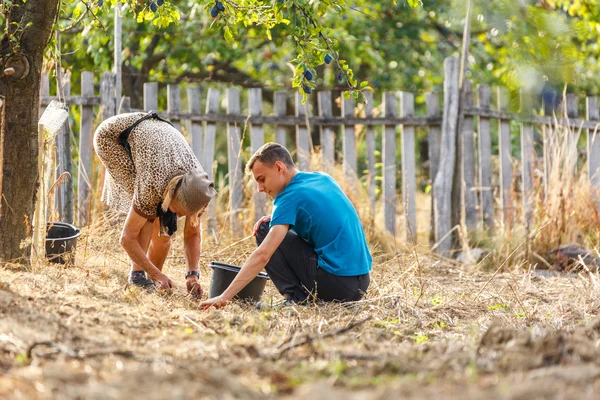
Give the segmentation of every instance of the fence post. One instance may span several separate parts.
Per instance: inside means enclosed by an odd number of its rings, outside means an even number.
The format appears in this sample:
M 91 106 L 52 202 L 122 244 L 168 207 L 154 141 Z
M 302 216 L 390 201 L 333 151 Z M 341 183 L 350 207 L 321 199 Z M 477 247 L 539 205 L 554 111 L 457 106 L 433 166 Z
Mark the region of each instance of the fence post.
M 412 125 L 402 125 L 402 190 L 405 219 L 405 237 L 407 242 L 416 244 L 417 240 L 416 207 L 416 173 L 415 150 L 415 127 Z M 414 94 L 406 92 L 400 92 L 400 117 L 414 117 Z
M 143 97 L 144 95 L 143 103 L 144 103 L 143 107 L 146 112 L 153 111 L 158 111 L 158 82 L 146 82 L 143 86 Z
M 230 226 L 234 237 L 241 237 L 243 225 L 242 222 L 243 218 L 242 211 L 242 172 L 240 152 L 241 147 L 240 140 L 240 130 L 236 123 L 227 123 L 228 136 L 227 137 L 229 182 L 230 196 L 229 202 L 230 210 Z M 238 88 L 233 87 L 227 89 L 227 115 L 240 115 L 240 97 Z
M 332 172 L 335 161 L 335 138 L 333 130 L 330 126 L 320 126 L 321 134 L 321 143 L 322 165 L 323 170 L 331 174 Z M 332 117 L 332 95 L 331 91 L 322 91 L 318 93 L 318 107 L 319 117 L 328 118 Z
M 166 86 L 168 95 L 167 100 L 167 111 L 169 114 L 174 113 L 179 113 L 181 110 L 181 102 L 180 87 L 175 84 L 170 84 Z M 169 115 L 169 119 L 175 128 L 179 131 L 181 131 L 181 124 L 179 118 L 175 118 Z
M 310 137 L 307 125 L 304 123 L 296 126 L 297 162 L 299 171 L 308 171 L 310 166 Z M 306 104 L 302 104 L 302 97 L 300 93 L 296 91 L 295 96 L 295 115 L 303 119 L 303 118 L 307 116 L 308 102 Z
M 130 97 L 126 96 L 122 97 L 121 96 L 120 104 L 118 108 L 118 114 L 126 113 L 130 113 L 131 111 L 131 101 Z
M 492 165 L 490 119 L 480 116 L 478 119 L 478 143 L 479 165 L 479 176 L 480 208 L 481 218 L 485 227 L 489 229 L 494 229 L 494 211 L 492 181 Z M 491 93 L 488 85 L 479 85 L 478 90 L 478 107 L 483 110 L 489 110 Z
M 259 88 L 250 88 L 248 94 L 248 98 L 249 114 L 252 116 L 262 116 L 262 90 Z M 253 191 L 254 209 L 254 222 L 258 221 L 261 217 L 266 215 L 266 204 L 265 193 L 260 193 L 256 190 Z M 264 132 L 262 124 L 250 124 L 251 136 L 251 145 L 253 153 L 264 144 Z
M 78 184 L 78 226 L 86 226 L 90 220 L 90 213 L 89 209 L 90 203 L 92 162 L 92 124 L 94 117 L 93 106 L 81 105 L 79 153 Z M 94 96 L 94 84 L 93 82 L 94 76 L 93 72 L 85 71 L 81 73 L 81 95 L 84 97 L 90 97 Z
M 588 171 L 588 177 L 592 186 L 596 191 L 595 196 L 598 203 L 598 208 L 600 211 L 600 138 L 598 138 L 598 129 L 587 129 L 587 149 Z M 586 120 L 597 122 L 600 120 L 598 98 L 596 97 L 587 97 L 586 102 Z
M 505 230 L 512 226 L 513 213 L 512 196 L 512 160 L 511 151 L 510 124 L 509 120 L 498 120 L 499 132 L 499 145 L 500 167 L 500 193 L 502 208 L 502 219 Z M 506 88 L 499 87 L 497 90 L 497 110 L 503 112 L 507 112 L 509 103 L 508 92 Z
M 386 230 L 390 233 L 395 236 L 396 232 L 396 126 L 392 125 L 385 125 L 382 140 L 382 179 L 383 205 L 384 225 Z M 392 92 L 385 92 L 383 99 L 384 116 L 392 118 L 396 116 L 396 93 Z
M 521 152 L 522 174 L 522 196 L 523 220 L 527 233 L 529 233 L 533 220 L 533 173 L 535 160 L 534 139 L 534 134 L 533 125 L 526 123 L 521 123 Z M 530 93 L 521 91 L 520 96 L 520 106 L 522 115 L 532 115 L 532 97 Z
M 432 246 L 435 242 L 435 223 L 434 204 L 435 198 L 433 184 L 439 169 L 440 149 L 441 134 L 440 127 L 436 125 L 428 125 L 428 150 L 429 166 L 430 188 L 431 204 L 429 241 Z M 426 97 L 427 117 L 431 118 L 438 117 L 440 113 L 439 106 L 439 94 L 436 92 L 427 92 Z
M 50 94 L 50 88 L 49 75 L 47 71 L 42 72 L 42 73 L 40 89 L 40 96 L 41 98 L 48 97 Z M 42 106 L 41 105 L 39 112 L 38 120 L 40 119 L 44 112 L 46 107 Z
M 274 92 L 274 112 L 275 116 L 282 117 L 286 116 L 287 110 L 287 91 L 282 90 Z M 286 148 L 286 141 L 287 131 L 285 126 L 279 125 L 275 125 L 275 142 L 280 144 Z
M 473 129 L 473 116 L 464 115 L 462 127 L 462 132 L 459 132 L 461 140 L 459 142 L 462 147 L 462 171 L 461 190 L 464 195 L 460 197 L 464 200 L 464 207 L 465 219 L 464 219 L 468 232 L 476 229 L 478 225 L 477 204 L 477 198 L 475 186 L 476 167 L 475 150 L 475 133 Z M 473 97 L 472 82 L 465 80 L 464 83 L 464 108 L 470 108 L 473 104 Z
M 115 87 L 116 77 L 114 73 L 108 72 L 104 72 L 102 76 L 101 84 L 100 88 L 101 106 L 101 112 L 102 120 L 105 120 L 115 115 L 116 111 L 115 94 Z
M 214 180 L 215 138 L 216 140 L 216 123 L 212 122 L 206 122 L 204 130 L 204 141 L 202 157 L 203 166 L 208 174 L 210 180 Z M 206 114 L 217 114 L 219 110 L 219 101 L 220 93 L 218 89 L 214 88 L 209 88 L 207 93 Z M 216 199 L 214 199 L 209 203 L 208 216 L 208 227 L 207 231 L 209 235 L 215 235 L 217 232 L 216 207 Z
M 202 157 L 203 145 L 202 124 L 196 121 L 187 121 L 187 130 L 190 137 L 192 150 L 203 167 L 205 167 Z M 187 87 L 188 109 L 190 114 L 198 115 L 201 114 L 201 91 L 199 87 Z
M 74 223 L 73 206 L 73 192 L 72 159 L 70 142 L 71 134 L 70 130 L 69 107 L 67 106 L 68 115 L 64 127 L 56 137 L 56 172 L 55 179 L 58 179 L 64 172 L 69 175 L 57 185 L 55 196 L 60 221 L 70 223 Z M 70 97 L 70 80 L 71 74 L 67 72 L 62 77 L 62 92 L 64 97 Z
M 354 125 L 342 125 L 342 139 L 343 161 L 343 168 L 345 179 L 350 183 L 350 187 L 356 188 L 357 168 L 357 161 L 356 144 L 355 129 Z M 354 118 L 354 101 L 351 99 L 345 99 L 342 94 L 342 104 L 341 111 L 343 118 Z
M 452 190 L 454 175 L 454 168 L 456 160 L 456 142 L 458 115 L 459 91 L 458 81 L 459 77 L 459 59 L 455 57 L 449 57 L 444 60 L 444 102 L 443 117 L 441 129 L 441 141 L 439 167 L 433 184 L 435 228 L 435 238 L 434 251 L 443 254 L 448 254 L 452 247 Z
M 375 153 L 376 148 L 375 145 L 375 133 L 372 125 L 366 125 L 366 136 L 367 158 L 368 180 L 368 188 L 371 219 L 373 219 L 375 214 L 376 184 Z M 366 103 L 365 108 L 365 118 L 373 118 L 373 93 L 369 91 L 364 93 Z

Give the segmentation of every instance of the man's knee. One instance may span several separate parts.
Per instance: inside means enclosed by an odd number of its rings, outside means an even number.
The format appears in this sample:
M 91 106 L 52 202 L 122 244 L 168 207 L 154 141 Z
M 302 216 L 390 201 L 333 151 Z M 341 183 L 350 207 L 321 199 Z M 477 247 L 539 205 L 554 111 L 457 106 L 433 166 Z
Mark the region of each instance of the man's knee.
M 256 239 L 257 245 L 259 245 L 263 242 L 267 235 L 270 229 L 269 224 L 269 222 L 262 222 L 258 229 L 256 233 Z

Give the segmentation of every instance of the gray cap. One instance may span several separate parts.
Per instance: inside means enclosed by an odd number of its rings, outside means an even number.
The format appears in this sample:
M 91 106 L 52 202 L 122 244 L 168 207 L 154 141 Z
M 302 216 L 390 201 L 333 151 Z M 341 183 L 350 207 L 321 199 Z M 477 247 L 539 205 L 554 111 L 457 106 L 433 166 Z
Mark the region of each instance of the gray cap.
M 200 211 L 207 206 L 211 199 L 213 199 L 217 194 L 212 181 L 208 179 L 208 174 L 204 171 L 200 169 L 195 169 L 183 175 L 175 194 L 175 198 L 179 204 L 186 208 L 189 214 L 194 214 Z

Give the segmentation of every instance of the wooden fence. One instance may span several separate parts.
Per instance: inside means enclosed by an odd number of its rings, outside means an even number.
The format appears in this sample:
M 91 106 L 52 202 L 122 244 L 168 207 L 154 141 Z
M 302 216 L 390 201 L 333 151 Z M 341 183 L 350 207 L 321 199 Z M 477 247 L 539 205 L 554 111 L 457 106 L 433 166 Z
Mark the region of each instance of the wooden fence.
M 351 185 L 358 185 L 363 174 L 357 167 L 357 138 L 355 126 L 360 124 L 365 130 L 367 168 L 365 181 L 372 211 L 381 206 L 385 230 L 395 235 L 399 211 L 404 210 L 404 240 L 415 244 L 417 233 L 430 228 L 417 225 L 417 209 L 416 128 L 427 129 L 430 177 L 432 184 L 432 219 L 433 243 L 440 252 L 446 252 L 452 247 L 451 234 L 456 224 L 456 209 L 464 209 L 462 218 L 467 229 L 493 229 L 497 220 L 501 227 L 511 227 L 516 222 L 528 224 L 531 220 L 532 174 L 537 151 L 534 144 L 534 128 L 562 124 L 586 129 L 588 137 L 586 151 L 589 162 L 589 176 L 595 187 L 600 188 L 600 142 L 595 136 L 599 118 L 598 98 L 587 96 L 585 120 L 578 117 L 578 96 L 566 95 L 565 109 L 569 118 L 559 118 L 534 111 L 531 94 L 521 93 L 519 113 L 509 113 L 508 91 L 503 88 L 492 89 L 486 85 L 479 85 L 474 89 L 470 82 L 466 82 L 462 131 L 457 132 L 460 91 L 458 84 L 458 58 L 448 58 L 444 64 L 445 79 L 442 106 L 439 93 L 426 93 L 426 115 L 415 115 L 415 95 L 407 92 L 386 92 L 377 97 L 367 93 L 368 104 L 357 114 L 353 101 L 341 99 L 341 114 L 334 117 L 332 91 L 317 92 L 318 115 L 310 115 L 298 92 L 280 91 L 274 92 L 273 115 L 262 115 L 262 89 L 248 89 L 248 113 L 241 114 L 240 89 L 231 86 L 223 92 L 211 87 L 205 94 L 204 112 L 201 104 L 202 92 L 199 87 L 186 87 L 187 109 L 182 111 L 181 90 L 177 85 L 167 85 L 167 110 L 159 110 L 160 115 L 171 120 L 178 128 L 184 123 L 194 151 L 212 179 L 212 166 L 219 155 L 215 153 L 217 124 L 226 123 L 229 187 L 230 225 L 233 232 L 242 232 L 242 163 L 240 156 L 242 128 L 250 137 L 252 151 L 264 143 L 264 125 L 273 125 L 277 142 L 286 145 L 286 131 L 292 126 L 295 130 L 296 163 L 300 170 L 308 170 L 311 151 L 311 130 L 319 129 L 323 170 L 329 171 L 335 162 L 336 129 L 341 137 L 341 159 L 345 177 Z M 102 73 L 99 96 L 94 93 L 92 72 L 82 72 L 80 96 L 72 96 L 68 76 L 63 86 L 64 99 L 67 104 L 80 107 L 77 224 L 84 225 L 89 220 L 90 174 L 92 163 L 92 124 L 96 108 L 100 111 L 102 119 L 131 110 L 127 97 L 117 107 L 115 93 L 116 74 Z M 158 110 L 158 82 L 144 83 L 143 110 Z M 515 221 L 516 207 L 513 168 L 514 160 L 521 160 L 519 197 L 522 201 L 522 221 Z M 521 139 L 520 154 L 511 154 L 511 122 L 519 122 Z M 265 196 L 255 192 L 253 202 L 256 218 L 265 213 Z M 41 107 L 58 98 L 49 94 L 49 81 L 45 78 L 42 82 Z M 381 199 L 376 195 L 377 148 L 381 149 Z M 493 139 L 498 141 L 499 170 L 493 168 Z M 213 203 L 209 212 L 209 231 L 216 230 L 215 208 Z M 453 188 L 460 184 L 461 208 L 453 200 Z M 493 181 L 498 181 L 499 206 L 495 207 Z M 378 104 L 381 97 L 380 115 L 373 116 L 374 103 Z M 375 129 L 381 126 L 381 144 L 376 143 Z M 285 109 L 289 99 L 294 106 L 293 113 Z M 224 113 L 220 111 L 222 96 L 226 105 Z M 64 205 L 60 215 L 69 215 Z M 401 165 L 395 164 L 400 151 Z M 401 146 L 397 148 L 399 133 Z

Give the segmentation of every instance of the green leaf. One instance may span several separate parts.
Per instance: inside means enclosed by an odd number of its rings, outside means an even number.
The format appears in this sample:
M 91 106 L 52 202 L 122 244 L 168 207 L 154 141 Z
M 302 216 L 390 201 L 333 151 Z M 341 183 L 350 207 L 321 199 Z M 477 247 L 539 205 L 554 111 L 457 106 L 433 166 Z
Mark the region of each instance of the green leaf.
M 232 42 L 233 40 L 233 35 L 230 28 L 229 27 L 225 27 L 225 30 L 224 37 L 227 42 Z
M 414 8 L 418 7 L 420 1 L 418 0 L 407 0 L 409 5 L 410 5 L 410 7 Z

